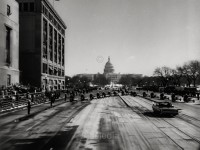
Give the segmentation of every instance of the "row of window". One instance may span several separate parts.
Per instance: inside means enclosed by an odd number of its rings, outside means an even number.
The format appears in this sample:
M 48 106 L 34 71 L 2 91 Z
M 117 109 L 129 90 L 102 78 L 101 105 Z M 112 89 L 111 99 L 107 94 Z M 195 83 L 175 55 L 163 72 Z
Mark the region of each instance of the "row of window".
M 49 24 L 49 34 L 47 34 L 48 31 L 47 26 L 48 28 L 48 23 L 46 19 L 43 19 L 43 58 L 48 59 L 63 66 L 64 66 L 64 37 L 60 36 L 62 35 L 60 34 L 55 30 L 51 24 Z M 49 38 L 49 59 L 48 56 L 48 52 L 47 48 L 48 50 L 47 41 Z M 54 35 L 54 40 L 53 37 L 53 33 Z M 54 45 L 54 50 L 53 47 L 53 43 Z M 54 56 L 53 55 L 53 50 L 54 52 Z M 54 58 L 53 60 L 53 56 Z
M 64 89 L 65 85 L 65 81 L 57 80 L 49 79 L 49 83 L 47 79 L 43 79 L 43 89 L 46 89 L 47 88 L 47 85 L 50 85 L 48 87 L 50 87 L 49 91 L 50 90 L 53 90 L 56 89 L 54 90 L 59 89 Z
M 43 14 L 52 22 L 52 24 L 64 35 L 65 35 L 65 31 L 54 17 L 50 11 L 49 12 L 48 8 L 46 8 L 43 4 L 42 9 Z
M 43 79 L 43 83 L 45 84 L 54 85 L 59 85 L 57 84 L 61 85 L 65 85 L 65 81 L 57 80 L 49 79 L 49 83 L 47 79 Z
M 65 32 L 65 31 L 54 17 L 47 8 L 43 5 L 42 7 L 42 11 L 45 16 L 53 23 L 51 24 L 55 24 L 54 25 L 64 36 Z M 35 3 L 33 2 L 20 2 L 19 5 L 19 11 L 22 12 L 35 12 Z M 10 7 L 8 4 L 7 9 L 7 15 L 10 14 Z
M 54 85 L 54 84 L 56 85 L 60 84 L 61 85 L 65 85 L 65 81 L 57 80 L 55 80 L 49 79 L 49 83 L 50 85 Z
M 54 67 L 50 65 L 49 66 L 45 63 L 43 63 L 43 68 L 42 72 L 46 74 L 58 76 L 64 76 L 64 69 L 59 69 L 61 68 Z
M 20 2 L 19 5 L 19 11 L 22 12 L 34 12 L 35 10 L 35 3 L 33 2 L 22 2 L 24 3 Z

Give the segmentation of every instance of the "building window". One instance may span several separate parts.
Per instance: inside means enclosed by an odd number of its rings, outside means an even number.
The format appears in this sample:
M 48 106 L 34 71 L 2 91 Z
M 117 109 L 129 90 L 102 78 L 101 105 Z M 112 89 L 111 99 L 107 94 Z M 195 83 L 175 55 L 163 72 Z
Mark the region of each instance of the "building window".
M 53 80 L 49 80 L 49 84 L 52 85 L 53 85 Z
M 49 50 L 50 60 L 53 61 L 53 28 L 49 23 Z
M 49 65 L 49 74 L 52 75 L 53 75 L 53 66 Z
M 30 4 L 30 12 L 34 12 L 35 10 L 35 5 L 32 1 Z
M 7 86 L 10 86 L 11 84 L 11 75 L 9 74 L 7 74 Z
M 47 59 L 47 22 L 44 18 L 43 21 L 43 58 Z
M 45 14 L 48 18 L 48 10 L 43 4 L 43 14 Z
M 7 16 L 11 15 L 11 9 L 10 5 L 7 5 Z
M 47 75 L 47 64 L 43 63 L 43 73 L 46 73 Z
M 55 66 L 54 68 L 54 75 L 56 75 L 57 77 L 58 70 Z
M 62 76 L 64 76 L 64 70 L 62 70 Z
M 11 61 L 10 55 L 11 47 L 11 28 L 10 28 L 6 26 L 6 61 L 7 65 L 10 65 Z
M 61 36 L 62 35 L 58 34 L 58 64 L 61 64 Z
M 57 32 L 58 31 L 54 30 L 54 62 L 57 63 Z
M 28 3 L 23 3 L 24 8 L 23 6 L 24 9 L 24 12 L 28 12 Z
M 49 15 L 49 19 L 53 24 L 54 19 L 53 21 L 53 16 L 50 12 Z
M 58 69 L 58 76 L 61 76 L 61 69 Z
M 65 56 L 64 51 L 64 44 L 65 46 L 64 38 L 62 38 L 62 66 L 64 66 L 64 54 Z

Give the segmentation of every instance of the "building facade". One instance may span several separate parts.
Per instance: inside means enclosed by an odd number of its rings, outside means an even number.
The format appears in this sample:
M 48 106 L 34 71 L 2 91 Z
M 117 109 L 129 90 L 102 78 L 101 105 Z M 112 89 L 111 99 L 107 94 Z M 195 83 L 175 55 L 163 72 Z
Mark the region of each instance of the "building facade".
M 107 80 L 108 78 L 111 83 L 116 83 L 114 84 L 118 83 L 121 78 L 122 74 L 117 73 L 119 74 L 115 73 L 107 73 L 109 74 L 105 74 L 105 78 L 106 76 Z
M 14 0 L 1 0 L 0 3 L 0 86 L 9 86 L 13 84 L 19 83 L 19 78 L 20 74 L 19 67 L 19 14 L 18 10 L 19 8 L 18 3 Z
M 105 65 L 104 70 L 104 74 L 107 79 L 110 79 L 108 80 L 112 83 L 116 83 L 115 84 L 119 82 L 122 76 L 123 77 L 129 75 L 130 77 L 135 78 L 141 78 L 142 76 L 142 74 L 126 74 L 114 73 L 114 68 L 110 60 L 110 57 L 108 57 L 108 60 Z
M 105 65 L 104 70 L 104 75 L 111 73 L 111 74 L 114 73 L 114 68 L 111 62 L 110 61 L 110 57 L 108 57 L 108 60 Z
M 64 89 L 65 87 L 65 35 L 66 26 L 64 22 L 58 14 L 50 3 L 46 0 L 17 0 L 19 3 L 19 18 L 20 30 L 19 28 L 20 36 L 20 41 L 19 39 L 20 47 L 20 59 L 19 64 L 21 72 L 21 80 L 23 84 L 28 84 L 39 87 L 49 90 Z

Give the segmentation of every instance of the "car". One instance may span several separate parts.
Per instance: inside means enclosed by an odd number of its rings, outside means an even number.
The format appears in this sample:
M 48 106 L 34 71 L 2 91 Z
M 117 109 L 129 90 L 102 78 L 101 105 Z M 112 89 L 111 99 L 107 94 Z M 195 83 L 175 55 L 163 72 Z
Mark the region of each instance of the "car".
M 172 101 L 163 100 L 165 101 L 161 100 L 163 101 L 154 101 L 154 104 L 152 106 L 153 112 L 156 114 L 164 115 L 168 115 L 173 116 L 178 115 L 178 110 L 179 109 L 175 108 L 174 107 L 171 102 Z

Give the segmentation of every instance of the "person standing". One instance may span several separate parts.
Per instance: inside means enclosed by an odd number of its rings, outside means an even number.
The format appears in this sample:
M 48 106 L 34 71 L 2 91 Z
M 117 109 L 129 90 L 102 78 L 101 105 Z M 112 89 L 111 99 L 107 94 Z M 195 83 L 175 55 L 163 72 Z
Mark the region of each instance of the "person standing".
M 50 94 L 50 101 L 51 107 L 52 107 L 54 100 L 55 96 L 53 92 Z
M 28 116 L 30 113 L 31 107 L 31 103 L 29 99 L 27 104 Z
M 65 102 L 67 99 L 67 93 L 65 93 Z

